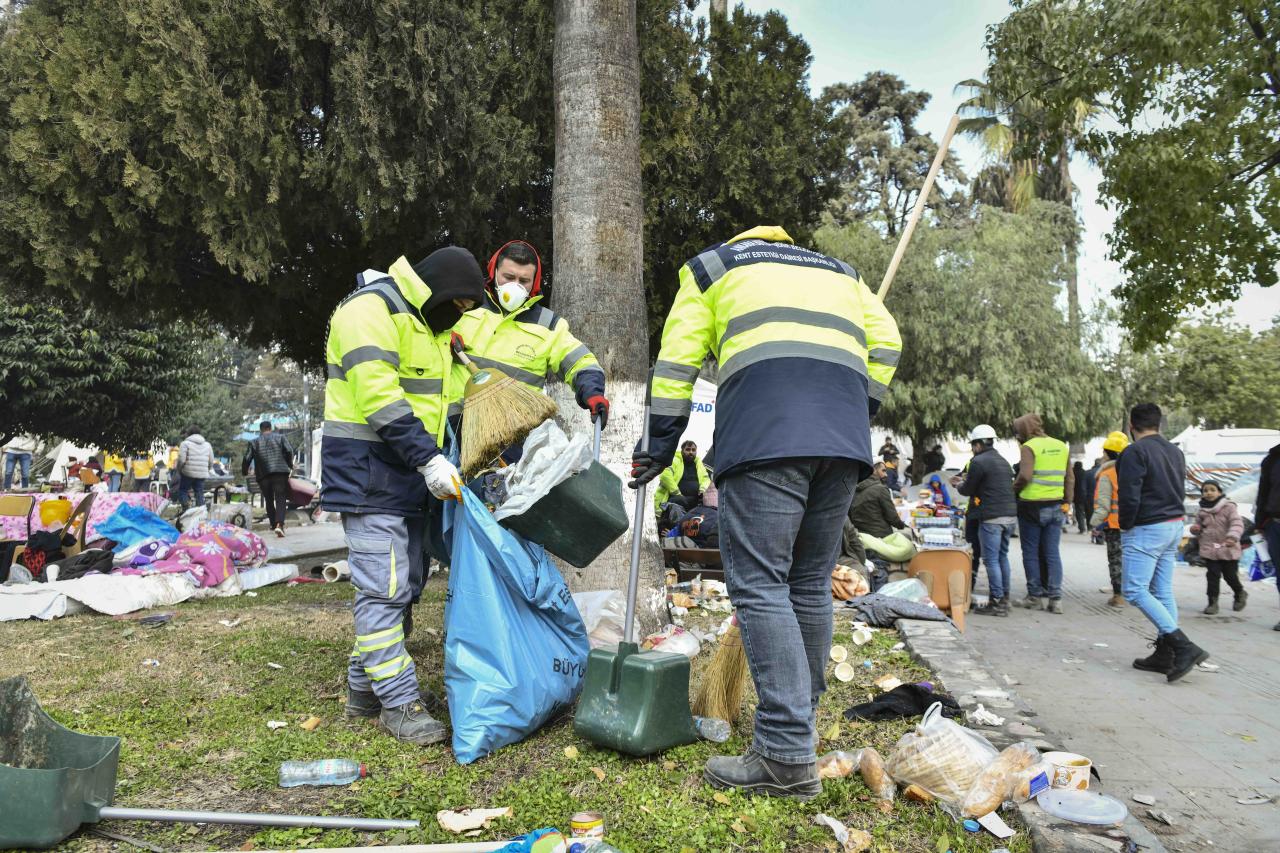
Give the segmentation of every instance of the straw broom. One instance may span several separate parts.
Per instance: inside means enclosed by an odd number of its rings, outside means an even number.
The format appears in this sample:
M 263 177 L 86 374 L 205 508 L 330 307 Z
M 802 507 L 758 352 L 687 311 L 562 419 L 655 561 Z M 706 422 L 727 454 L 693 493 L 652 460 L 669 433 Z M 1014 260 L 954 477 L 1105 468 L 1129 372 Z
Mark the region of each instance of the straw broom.
M 700 685 L 692 707 L 693 713 L 698 716 L 724 720 L 734 723 L 740 714 L 743 692 L 749 674 L 747 660 L 735 614 L 727 631 L 721 636 L 717 649 Z
M 749 672 L 735 613 L 733 623 L 722 637 L 693 703 L 693 713 L 698 716 L 734 721 L 740 714 L 743 691 Z M 945 132 L 912 213 L 896 248 L 895 253 L 876 296 L 883 301 L 891 285 L 916 225 L 919 220 L 958 125 L 958 116 L 953 116 Z
M 465 389 L 461 443 L 461 469 L 464 476 L 468 476 L 483 468 L 488 461 L 499 455 L 507 448 L 524 440 L 530 431 L 554 415 L 556 411 L 555 403 L 547 396 L 494 369 L 480 369 L 466 356 L 461 342 L 455 338 L 452 345 L 454 354 L 471 374 Z

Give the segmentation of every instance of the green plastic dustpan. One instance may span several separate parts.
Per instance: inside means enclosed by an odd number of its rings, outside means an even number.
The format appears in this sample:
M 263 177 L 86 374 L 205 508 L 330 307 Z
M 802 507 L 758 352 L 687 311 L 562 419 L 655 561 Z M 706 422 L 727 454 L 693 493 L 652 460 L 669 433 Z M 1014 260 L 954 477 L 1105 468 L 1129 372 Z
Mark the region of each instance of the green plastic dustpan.
M 640 549 L 646 503 L 646 488 L 642 486 L 637 492 L 632 533 L 633 537 L 623 640 L 615 650 L 594 649 L 589 654 L 582 693 L 575 713 L 574 732 L 594 744 L 635 756 L 650 755 L 674 746 L 695 742 L 699 738 L 689 707 L 690 661 L 683 655 L 656 651 L 640 652 L 635 642 L 635 613 L 639 579 Z M 642 450 L 648 450 L 649 403 L 646 399 L 641 445 Z
M 85 824 L 107 819 L 123 819 L 379 830 L 417 828 L 417 820 L 381 820 L 339 817 L 315 817 L 112 807 L 121 739 L 117 737 L 85 735 L 68 729 L 51 719 L 40 706 L 24 676 L 0 680 L 0 849 L 53 847 Z

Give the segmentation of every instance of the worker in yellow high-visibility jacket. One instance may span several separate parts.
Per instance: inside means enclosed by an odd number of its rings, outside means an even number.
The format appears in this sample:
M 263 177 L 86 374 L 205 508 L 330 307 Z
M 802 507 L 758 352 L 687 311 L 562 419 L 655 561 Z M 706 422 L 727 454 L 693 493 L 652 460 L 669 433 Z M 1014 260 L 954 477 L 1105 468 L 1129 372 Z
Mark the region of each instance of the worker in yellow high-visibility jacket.
M 469 356 L 478 366 L 494 368 L 534 388 L 542 389 L 549 375 L 554 375 L 573 388 L 577 403 L 604 426 L 608 418 L 609 402 L 605 395 L 605 375 L 595 355 L 571 332 L 567 322 L 541 303 L 542 266 L 540 257 L 531 244 L 514 239 L 505 244 L 489 259 L 485 298 L 480 306 L 464 315 L 455 329 L 463 339 Z M 467 371 L 459 364 L 455 370 L 461 380 L 458 398 L 453 401 L 453 413 L 459 413 Z M 506 462 L 513 463 L 521 457 L 521 447 L 512 447 L 502 455 Z
M 713 786 L 808 800 L 822 792 L 815 765 L 815 710 L 825 687 L 824 674 L 832 633 L 830 578 L 856 483 L 871 471 L 870 418 L 883 400 L 901 353 L 901 339 L 892 316 L 847 263 L 797 246 L 782 228 L 762 225 L 692 257 L 680 270 L 680 286 L 665 325 L 651 388 L 650 447 L 633 455 L 633 488 L 657 477 L 670 463 L 690 415 L 693 384 L 708 354 L 719 364 L 715 432 L 715 481 L 719 490 L 720 542 L 726 580 L 759 698 L 752 746 L 745 756 L 712 758 L 703 776 Z
M 340 512 L 348 546 L 352 585 L 357 589 L 354 607 L 356 642 L 349 662 L 346 713 L 350 716 L 376 716 L 396 739 L 415 744 L 435 743 L 444 738 L 446 729 L 423 708 L 414 663 L 404 645 L 413 596 L 424 580 L 423 554 L 428 494 L 439 500 L 460 495 L 461 475 L 441 451 L 454 379 L 450 342 L 453 325 L 483 298 L 483 277 L 476 259 L 465 249 L 450 247 L 438 250 L 414 265 L 402 256 L 384 273 L 368 270 L 358 278 L 359 287 L 338 306 L 332 315 L 326 346 L 327 378 L 322 447 L 321 509 Z

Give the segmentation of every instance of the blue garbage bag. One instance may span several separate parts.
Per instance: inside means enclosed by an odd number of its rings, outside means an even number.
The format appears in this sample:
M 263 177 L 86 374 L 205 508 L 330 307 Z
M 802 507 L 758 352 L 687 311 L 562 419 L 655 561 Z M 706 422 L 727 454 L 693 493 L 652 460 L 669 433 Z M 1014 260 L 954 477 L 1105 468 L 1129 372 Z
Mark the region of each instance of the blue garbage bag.
M 589 649 L 586 627 L 565 582 L 542 548 L 501 527 L 479 499 L 468 489 L 462 490 L 463 504 L 453 515 L 449 588 L 445 611 L 445 684 L 453 730 L 453 749 L 456 760 L 465 765 L 528 736 L 574 701 L 581 690 Z
M 123 502 L 104 522 L 94 525 L 97 535 L 110 539 L 118 543 L 118 549 L 122 550 L 140 542 L 152 539 L 157 539 L 167 542 L 175 542 L 179 536 L 177 528 L 146 508 Z

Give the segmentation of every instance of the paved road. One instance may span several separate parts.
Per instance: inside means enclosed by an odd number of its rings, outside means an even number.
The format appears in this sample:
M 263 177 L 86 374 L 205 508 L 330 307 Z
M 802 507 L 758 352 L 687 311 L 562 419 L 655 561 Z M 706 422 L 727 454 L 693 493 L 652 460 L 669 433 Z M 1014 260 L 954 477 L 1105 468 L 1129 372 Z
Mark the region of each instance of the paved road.
M 1218 671 L 1195 671 L 1171 686 L 1160 676 L 1133 670 L 1131 659 L 1146 655 L 1155 630 L 1133 606 L 1118 610 L 1105 604 L 1109 594 L 1104 546 L 1089 545 L 1087 538 L 1071 532 L 1064 539 L 1064 615 L 1018 609 L 1007 619 L 971 616 L 967 633 L 995 670 L 1018 682 L 1016 689 L 1037 711 L 1047 726 L 1062 736 L 1067 749 L 1092 757 L 1110 792 L 1124 799 L 1171 851 L 1280 851 L 1280 804 L 1240 805 L 1237 798 L 1280 795 L 1280 632 L 1270 630 L 1280 616 L 1280 599 L 1272 582 L 1245 583 L 1251 597 L 1246 611 L 1232 613 L 1229 605 L 1216 617 L 1200 614 L 1205 605 L 1204 570 L 1180 565 L 1174 582 L 1182 629 L 1210 652 Z M 1146 816 L 1147 807 L 1128 799 L 1135 791 L 1156 796 L 1156 809 L 1168 812 L 1176 823 L 1171 829 Z M 1018 539 L 1011 550 L 1015 593 L 1025 595 Z M 985 577 L 978 590 L 985 593 Z

